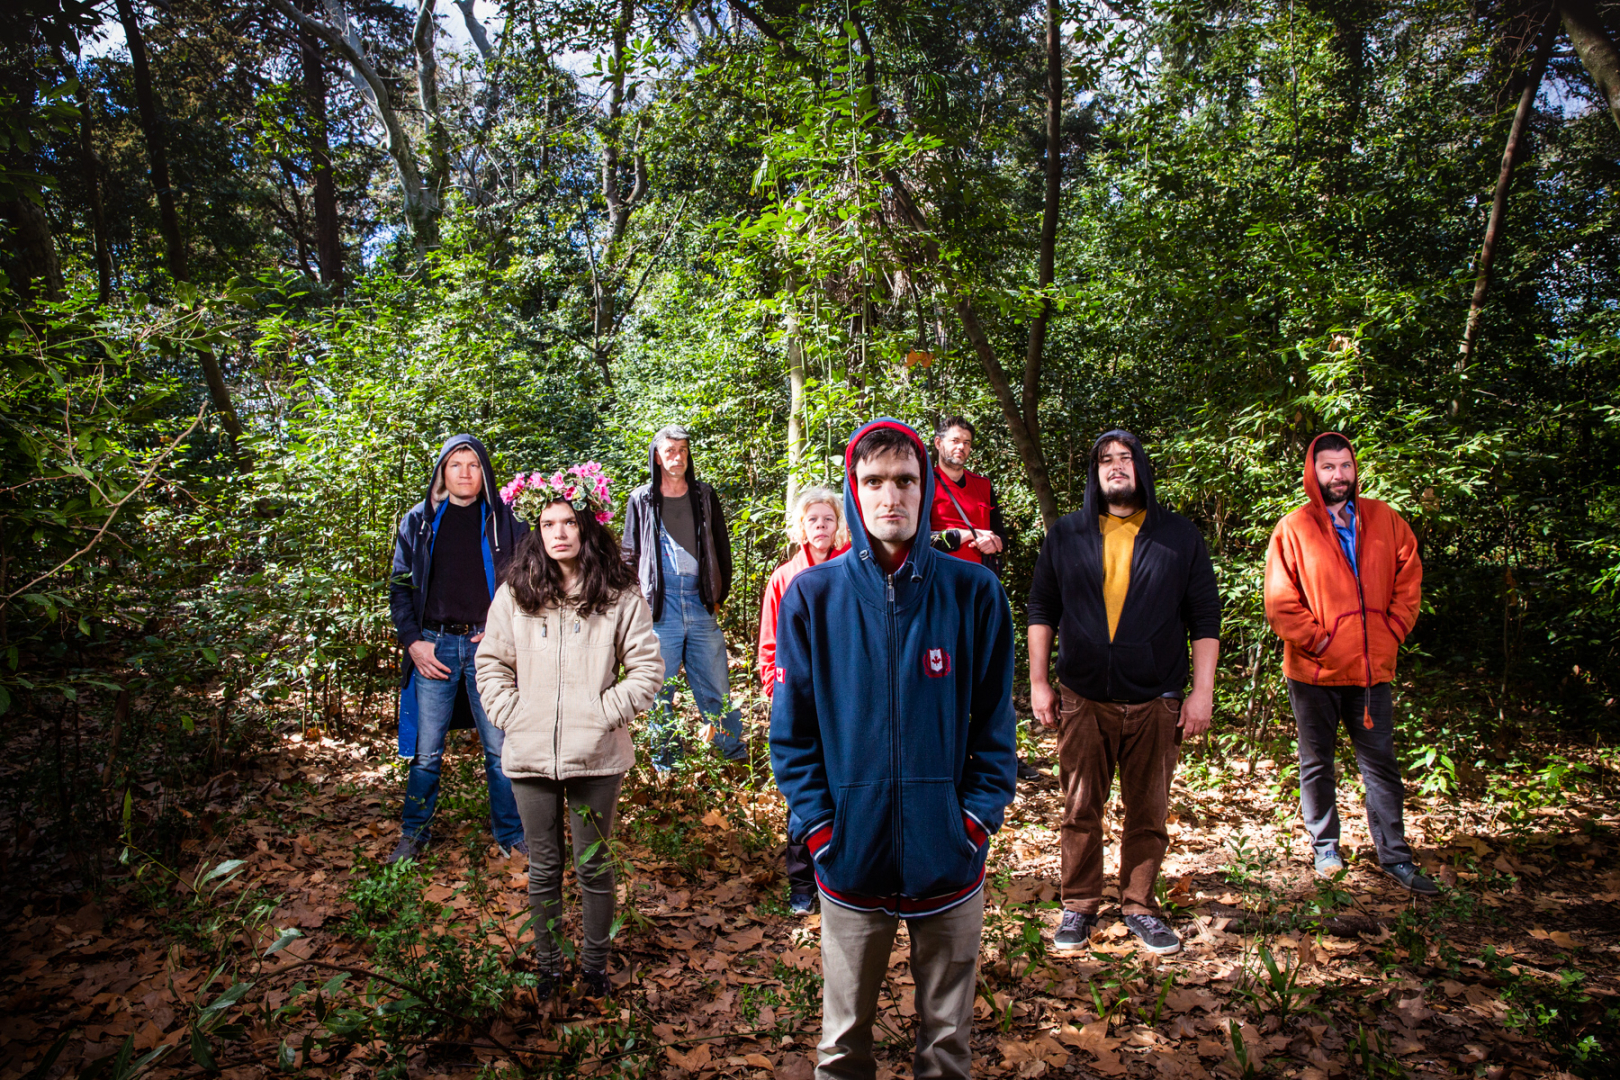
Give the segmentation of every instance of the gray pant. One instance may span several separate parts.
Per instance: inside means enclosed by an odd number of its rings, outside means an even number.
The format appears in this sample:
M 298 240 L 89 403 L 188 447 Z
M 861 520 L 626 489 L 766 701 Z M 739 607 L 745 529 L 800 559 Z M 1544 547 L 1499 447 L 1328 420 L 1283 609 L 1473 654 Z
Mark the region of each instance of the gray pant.
M 906 921 L 911 941 L 910 967 L 914 983 L 918 1030 L 913 1069 L 915 1079 L 970 1076 L 973 1013 L 984 908 L 983 891 L 946 913 Z M 821 942 L 823 974 L 823 1034 L 819 1044 L 816 1080 L 871 1080 L 876 1074 L 872 1034 L 879 992 L 885 977 L 899 919 L 885 914 L 850 911 L 825 898 L 822 903 Z
M 542 972 L 560 973 L 563 962 L 560 934 L 565 812 L 572 835 L 576 874 L 582 898 L 584 940 L 579 959 L 585 970 L 606 971 L 616 899 L 616 880 L 606 841 L 612 831 L 622 774 L 564 780 L 512 779 L 512 785 L 529 850 L 529 897 L 534 929 L 537 964 Z
M 1351 737 L 1364 785 L 1368 825 L 1381 864 L 1388 865 L 1412 861 L 1412 854 L 1404 836 L 1403 810 L 1404 788 L 1400 766 L 1395 756 L 1391 688 L 1388 682 L 1373 685 L 1369 697 L 1363 687 L 1319 686 L 1288 679 L 1288 695 L 1297 722 L 1302 815 L 1318 858 L 1337 849 L 1340 836 L 1334 763 L 1338 728 L 1342 722 Z

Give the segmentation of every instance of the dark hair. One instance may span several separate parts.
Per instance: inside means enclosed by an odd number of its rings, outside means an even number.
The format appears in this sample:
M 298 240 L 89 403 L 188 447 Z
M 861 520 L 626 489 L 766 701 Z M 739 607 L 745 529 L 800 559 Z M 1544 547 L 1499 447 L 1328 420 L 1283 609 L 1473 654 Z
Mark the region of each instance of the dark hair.
M 1313 465 L 1318 454 L 1325 451 L 1350 451 L 1353 455 L 1353 450 L 1349 442 L 1342 436 L 1335 433 L 1328 433 L 1321 436 L 1312 444 L 1311 456 Z
M 906 452 L 919 459 L 919 467 L 926 469 L 926 465 L 921 461 L 916 443 L 904 432 L 892 427 L 875 427 L 860 438 L 850 455 L 850 470 L 869 458 L 899 452 Z
M 593 512 L 576 510 L 575 515 L 580 531 L 581 548 L 578 558 L 581 585 L 576 608 L 585 616 L 606 612 L 616 603 L 623 592 L 638 584 L 634 570 L 621 556 L 619 542 L 610 528 L 597 522 Z M 560 567 L 545 551 L 537 520 L 517 545 L 507 572 L 506 581 L 518 606 L 530 614 L 537 614 L 548 607 L 569 605 Z
M 950 429 L 958 427 L 962 428 L 968 432 L 971 438 L 976 438 L 976 430 L 973 424 L 967 419 L 959 415 L 948 415 L 942 417 L 936 422 L 934 434 L 935 440 L 943 437 Z
M 1129 432 L 1122 429 L 1114 429 L 1099 437 L 1092 450 L 1091 457 L 1093 465 L 1097 462 L 1103 452 L 1111 446 L 1117 444 L 1125 447 L 1127 451 L 1131 452 L 1134 460 L 1135 448 L 1132 444 L 1136 437 Z

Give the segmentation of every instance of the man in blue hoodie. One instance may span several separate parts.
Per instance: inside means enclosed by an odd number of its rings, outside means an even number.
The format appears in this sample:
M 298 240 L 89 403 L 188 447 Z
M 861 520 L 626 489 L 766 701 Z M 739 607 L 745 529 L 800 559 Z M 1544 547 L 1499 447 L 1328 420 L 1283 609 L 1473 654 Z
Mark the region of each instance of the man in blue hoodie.
M 933 500 L 932 472 L 921 437 L 899 421 L 878 418 L 855 431 L 846 448 L 845 496 L 852 546 L 848 554 L 797 574 L 779 611 L 771 733 L 772 769 L 790 808 L 789 838 L 809 845 L 822 903 L 823 1027 L 817 1071 L 818 1080 L 873 1077 L 872 1025 L 899 918 L 908 923 L 918 1025 L 915 1077 L 968 1077 L 986 854 L 1015 790 L 1015 721 L 1011 698 L 1013 630 L 1005 593 L 989 569 L 935 552 L 929 545 L 926 513 Z
M 492 831 L 503 856 L 528 852 L 510 781 L 501 770 L 503 734 L 488 720 L 479 697 L 473 663 L 488 606 L 519 539 L 528 529 L 495 494 L 498 489 L 485 446 L 471 435 L 461 434 L 446 440 L 439 452 L 425 498 L 406 513 L 397 532 L 390 586 L 391 613 L 404 654 L 399 715 L 398 755 L 410 761 L 400 841 L 386 862 L 417 857 L 429 844 L 447 732 L 454 727 L 476 726 L 484 749 Z

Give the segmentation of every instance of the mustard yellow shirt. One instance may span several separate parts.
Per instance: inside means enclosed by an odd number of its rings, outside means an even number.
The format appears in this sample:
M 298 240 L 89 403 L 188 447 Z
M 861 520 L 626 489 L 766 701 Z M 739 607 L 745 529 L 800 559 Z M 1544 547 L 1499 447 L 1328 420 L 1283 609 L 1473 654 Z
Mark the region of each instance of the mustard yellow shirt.
M 1100 515 L 1100 523 L 1103 540 L 1104 581 L 1103 590 L 1110 642 L 1114 637 L 1128 591 L 1135 539 L 1145 518 L 1145 508 L 1128 517 L 1120 517 L 1107 513 Z

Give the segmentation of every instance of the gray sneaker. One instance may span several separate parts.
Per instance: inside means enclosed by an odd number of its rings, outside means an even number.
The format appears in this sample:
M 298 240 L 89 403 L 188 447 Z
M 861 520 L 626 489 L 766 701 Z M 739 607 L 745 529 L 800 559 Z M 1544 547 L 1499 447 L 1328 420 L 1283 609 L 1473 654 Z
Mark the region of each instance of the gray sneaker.
M 1327 853 L 1315 855 L 1314 864 L 1314 872 L 1319 877 L 1331 880 L 1336 875 L 1345 869 L 1345 863 L 1336 848 Z
M 416 837 L 403 836 L 392 853 L 383 860 L 383 865 L 389 865 L 407 859 L 417 859 L 429 846 L 431 839 L 431 835 L 425 832 Z
M 1439 888 L 1433 881 L 1422 874 L 1412 862 L 1403 862 L 1383 866 L 1383 870 L 1409 891 L 1417 895 L 1430 897 L 1439 896 Z
M 529 849 L 525 839 L 520 839 L 509 846 L 497 842 L 497 848 L 502 859 L 509 859 L 515 854 L 527 858 L 529 854 Z
M 1056 951 L 1065 952 L 1081 950 L 1087 947 L 1091 935 L 1097 927 L 1098 921 L 1096 915 L 1088 915 L 1064 909 L 1060 926 L 1053 939 L 1053 947 Z
M 1131 914 L 1125 916 L 1124 922 L 1128 930 L 1137 937 L 1142 946 L 1152 953 L 1163 955 L 1179 952 L 1181 948 L 1181 942 L 1179 938 L 1163 919 L 1152 915 Z

